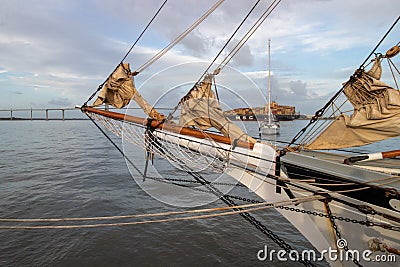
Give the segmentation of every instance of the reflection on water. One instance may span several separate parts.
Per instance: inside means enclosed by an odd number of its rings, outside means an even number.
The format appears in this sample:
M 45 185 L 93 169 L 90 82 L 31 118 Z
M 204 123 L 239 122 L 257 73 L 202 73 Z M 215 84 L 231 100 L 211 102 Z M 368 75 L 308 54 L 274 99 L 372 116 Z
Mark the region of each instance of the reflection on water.
M 182 209 L 167 205 L 149 196 L 133 181 L 123 158 L 89 121 L 14 121 L 1 121 L 0 126 L 0 193 L 1 197 L 0 218 L 35 218 L 88 217 L 151 213 L 167 211 L 177 211 Z M 242 265 L 265 266 L 267 262 L 259 262 L 255 254 L 267 244 L 271 249 L 277 246 L 239 216 L 230 216 L 191 221 L 119 227 L 85 229 L 41 230 L 0 230 L 0 266 L 108 266 L 169 265 L 187 266 L 194 263 L 202 265 Z M 286 221 L 276 212 L 271 209 L 253 214 L 265 223 L 274 232 L 299 250 L 311 248 L 310 244 Z M 306 121 L 281 122 L 281 134 L 270 142 L 290 141 L 294 134 L 305 125 Z M 156 159 L 157 171 L 175 178 L 189 178 L 185 173 L 173 168 L 166 160 Z M 187 189 L 184 194 L 175 187 L 170 193 L 184 201 L 197 201 L 200 196 Z M 236 187 L 229 193 L 253 199 L 258 198 L 246 189 Z M 252 136 L 258 136 L 258 122 L 246 122 L 242 124 Z M 398 138 L 379 144 L 379 150 L 390 150 L 393 144 L 398 144 Z M 138 149 L 135 161 L 143 171 L 144 152 Z M 155 187 L 158 184 L 149 180 L 144 182 L 141 176 L 132 172 L 136 181 Z M 205 207 L 225 206 L 221 201 L 216 200 Z M 280 263 L 280 266 L 293 266 L 293 263 Z M 121 144 L 120 140 L 116 139 L 117 144 Z M 205 193 L 200 197 L 208 197 Z

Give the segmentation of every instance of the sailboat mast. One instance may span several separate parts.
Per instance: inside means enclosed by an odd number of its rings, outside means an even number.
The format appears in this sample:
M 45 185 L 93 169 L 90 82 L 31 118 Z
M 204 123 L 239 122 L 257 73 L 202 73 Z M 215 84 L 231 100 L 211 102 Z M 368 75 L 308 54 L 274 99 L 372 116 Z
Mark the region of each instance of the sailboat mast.
M 270 55 L 270 39 L 268 39 L 268 121 L 270 125 L 271 123 L 271 89 L 271 81 L 270 76 L 271 72 Z

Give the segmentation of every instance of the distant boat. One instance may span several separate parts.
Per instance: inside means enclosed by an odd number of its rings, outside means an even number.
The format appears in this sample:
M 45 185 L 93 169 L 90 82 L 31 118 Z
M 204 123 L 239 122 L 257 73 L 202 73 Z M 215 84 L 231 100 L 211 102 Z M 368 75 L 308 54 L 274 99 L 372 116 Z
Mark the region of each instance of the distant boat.
M 267 120 L 268 112 L 265 112 L 268 110 L 268 106 L 266 105 L 262 107 L 257 107 L 237 108 L 230 110 L 224 111 L 224 115 L 231 120 L 236 121 L 258 121 Z M 291 121 L 297 119 L 299 119 L 300 115 L 296 110 L 294 106 L 280 105 L 275 101 L 271 101 L 270 106 L 269 105 L 271 112 L 277 121 Z
M 267 112 L 267 116 L 265 120 L 261 122 L 260 129 L 259 128 L 260 134 L 267 135 L 278 135 L 280 132 L 280 125 L 271 111 L 271 92 L 270 71 L 271 67 L 270 60 L 270 40 L 268 40 L 268 99 Z

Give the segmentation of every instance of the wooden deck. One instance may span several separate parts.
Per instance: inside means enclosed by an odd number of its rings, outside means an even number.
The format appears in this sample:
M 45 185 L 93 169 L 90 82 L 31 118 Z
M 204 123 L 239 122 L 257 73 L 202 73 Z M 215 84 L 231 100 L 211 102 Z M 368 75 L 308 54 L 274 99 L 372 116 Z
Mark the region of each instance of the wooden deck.
M 371 166 L 372 167 L 381 168 L 392 169 L 400 174 L 400 158 L 391 158 L 389 159 L 374 160 L 364 161 L 360 161 L 353 164 L 351 165 L 354 166 L 363 167 L 367 167 Z M 321 159 L 342 164 L 347 157 L 349 157 L 349 155 L 345 155 L 341 154 L 325 152 L 309 151 L 303 151 L 299 153 L 305 155 L 312 157 L 315 157 Z
M 308 151 L 303 151 L 299 152 L 290 152 L 281 158 L 281 163 L 296 166 L 304 171 L 303 175 L 307 175 L 307 171 L 322 173 L 334 177 L 340 177 L 348 181 L 356 181 L 362 183 L 366 182 L 375 185 L 393 188 L 400 190 L 400 158 L 383 159 L 379 160 L 364 161 L 360 161 L 350 165 L 344 164 L 344 160 L 350 155 L 339 154 L 326 152 Z

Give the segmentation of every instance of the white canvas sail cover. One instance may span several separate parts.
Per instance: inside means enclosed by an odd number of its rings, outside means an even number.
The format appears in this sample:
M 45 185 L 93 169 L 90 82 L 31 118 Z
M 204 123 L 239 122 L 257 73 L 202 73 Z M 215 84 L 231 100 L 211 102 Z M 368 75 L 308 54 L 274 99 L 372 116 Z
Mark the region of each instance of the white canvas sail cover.
M 311 143 L 304 147 L 308 149 L 334 149 L 366 145 L 378 141 L 398 136 L 400 135 L 400 94 L 399 90 L 394 89 L 380 80 L 382 72 L 379 56 L 377 57 L 371 70 L 367 72 L 360 70 L 356 73 L 356 76 L 353 81 L 348 82 L 344 88 L 344 93 L 354 107 L 354 113 L 350 116 L 342 114 L 334 121 Z
M 218 100 L 216 99 L 212 90 L 211 89 L 213 74 L 207 74 L 201 83 L 195 85 L 186 96 L 181 99 L 181 111 L 179 123 L 182 126 L 194 126 L 202 130 L 208 129 L 213 127 L 220 131 L 223 135 L 232 139 L 232 142 L 234 139 L 252 143 L 256 143 L 256 140 L 245 133 L 237 126 L 224 116 Z
M 98 106 L 104 103 L 111 105 L 117 108 L 122 108 L 129 104 L 130 100 L 134 99 L 147 115 L 155 119 L 160 121 L 164 119 L 164 115 L 161 114 L 144 99 L 139 93 L 135 87 L 133 80 L 133 75 L 131 71 L 128 63 L 121 63 L 111 75 L 107 80 L 104 85 L 100 91 L 97 99 L 93 104 L 93 106 Z

